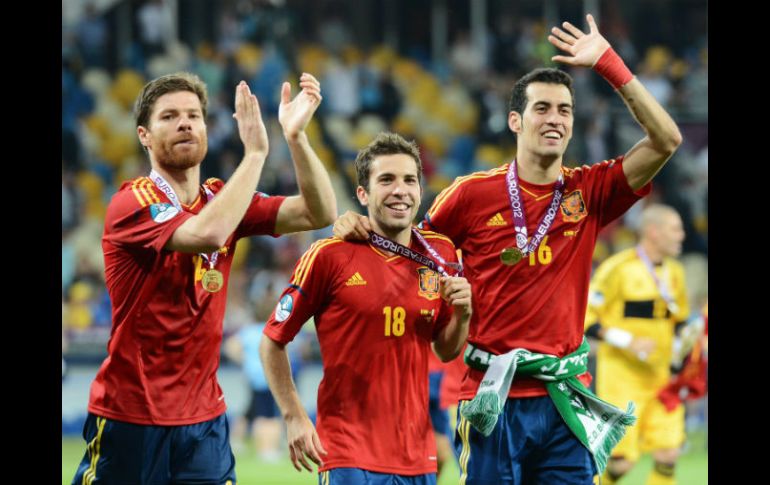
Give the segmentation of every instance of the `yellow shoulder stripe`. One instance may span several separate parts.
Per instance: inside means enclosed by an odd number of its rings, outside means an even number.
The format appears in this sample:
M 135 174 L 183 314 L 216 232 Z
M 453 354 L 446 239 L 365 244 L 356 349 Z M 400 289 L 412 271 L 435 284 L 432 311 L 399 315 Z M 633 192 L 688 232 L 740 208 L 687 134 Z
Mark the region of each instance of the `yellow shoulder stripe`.
M 453 194 L 462 184 L 471 180 L 487 178 L 498 175 L 506 171 L 505 167 L 500 167 L 487 171 L 474 173 L 466 176 L 458 177 L 455 182 L 445 189 L 437 196 L 428 212 L 428 216 L 432 217 L 444 203 L 449 196 Z
M 141 206 L 146 207 L 147 205 L 160 202 L 160 200 L 154 190 L 154 184 L 146 177 L 142 177 L 135 180 L 132 184 L 131 189 Z
M 343 242 L 341 239 L 334 238 L 330 238 L 315 242 L 302 257 L 299 262 L 290 283 L 302 287 L 309 271 L 321 249 L 327 246 Z

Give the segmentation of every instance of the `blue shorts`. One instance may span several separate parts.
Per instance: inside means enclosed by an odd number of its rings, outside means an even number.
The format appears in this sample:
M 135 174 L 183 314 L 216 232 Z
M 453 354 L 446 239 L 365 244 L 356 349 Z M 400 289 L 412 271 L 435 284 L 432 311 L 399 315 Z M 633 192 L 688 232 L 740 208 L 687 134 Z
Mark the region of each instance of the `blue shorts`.
M 436 473 L 409 476 L 374 472 L 356 468 L 336 468 L 319 473 L 319 485 L 346 485 L 355 484 L 378 485 L 436 485 Z
M 206 422 L 181 426 L 164 426 L 140 425 L 107 419 L 89 413 L 84 426 L 83 435 L 88 445 L 71 485 L 106 485 L 119 484 L 131 485 L 185 483 L 201 483 L 221 485 L 232 485 L 236 483 L 234 457 L 229 444 L 229 425 L 225 414 Z
M 443 375 L 443 371 L 429 373 L 429 413 L 434 431 L 447 436 L 451 436 L 451 431 L 447 411 L 440 409 L 440 386 Z
M 458 424 L 454 440 L 460 463 L 461 482 L 470 485 L 592 485 L 594 476 L 597 472 L 592 455 L 577 439 L 561 418 L 549 396 L 529 398 L 508 399 L 494 429 L 489 437 L 483 437 L 459 412 L 469 401 L 461 401 L 457 416 Z
M 250 422 L 259 417 L 270 418 L 277 418 L 280 416 L 277 405 L 270 390 L 269 389 L 261 390 L 257 390 L 251 389 L 251 399 L 244 416 Z

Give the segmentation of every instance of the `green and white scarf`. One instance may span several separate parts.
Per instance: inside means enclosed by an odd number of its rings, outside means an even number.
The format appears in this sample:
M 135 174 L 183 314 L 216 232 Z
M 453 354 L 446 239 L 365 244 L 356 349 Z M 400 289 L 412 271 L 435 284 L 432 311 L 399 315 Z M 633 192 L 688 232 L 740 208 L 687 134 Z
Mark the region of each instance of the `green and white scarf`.
M 560 359 L 553 355 L 534 353 L 522 348 L 512 350 L 505 354 L 497 356 L 477 350 L 469 343 L 464 356 L 466 364 L 475 369 L 487 370 L 475 396 L 467 405 L 461 407 L 461 413 L 484 437 L 491 434 L 503 409 L 515 374 L 532 377 L 544 381 L 548 393 L 566 424 L 579 440 L 592 453 L 600 475 L 604 470 L 611 451 L 625 434 L 625 427 L 635 423 L 633 402 L 629 402 L 625 412 L 609 403 L 600 399 L 581 383 L 576 376 L 586 372 L 589 346 L 585 339 L 575 352 Z

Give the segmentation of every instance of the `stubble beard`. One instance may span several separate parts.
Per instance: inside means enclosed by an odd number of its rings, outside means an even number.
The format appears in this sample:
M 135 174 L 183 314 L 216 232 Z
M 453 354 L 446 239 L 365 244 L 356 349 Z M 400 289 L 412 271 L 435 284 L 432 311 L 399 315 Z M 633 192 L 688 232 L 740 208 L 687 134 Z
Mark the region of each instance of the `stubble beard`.
M 176 170 L 186 170 L 197 166 L 201 164 L 207 152 L 207 144 L 205 140 L 199 140 L 198 145 L 195 146 L 196 150 L 180 151 L 173 145 L 168 146 L 164 145 L 160 153 L 157 154 L 156 159 L 159 164 L 165 168 Z

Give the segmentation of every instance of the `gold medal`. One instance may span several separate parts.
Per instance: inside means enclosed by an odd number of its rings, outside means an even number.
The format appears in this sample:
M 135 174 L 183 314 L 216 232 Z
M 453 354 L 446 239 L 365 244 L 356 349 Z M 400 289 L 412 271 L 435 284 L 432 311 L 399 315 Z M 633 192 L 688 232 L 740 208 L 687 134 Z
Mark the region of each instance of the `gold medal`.
M 203 287 L 206 291 L 214 293 L 220 291 L 223 285 L 223 276 L 221 272 L 215 269 L 208 269 L 204 274 L 201 281 Z
M 511 266 L 516 264 L 520 262 L 523 258 L 523 254 L 521 250 L 517 248 L 506 248 L 501 251 L 500 259 L 503 264 Z

